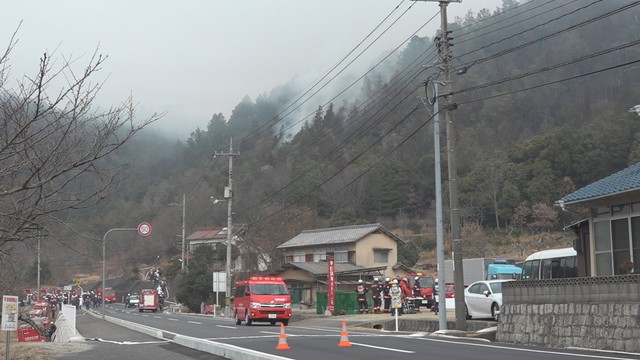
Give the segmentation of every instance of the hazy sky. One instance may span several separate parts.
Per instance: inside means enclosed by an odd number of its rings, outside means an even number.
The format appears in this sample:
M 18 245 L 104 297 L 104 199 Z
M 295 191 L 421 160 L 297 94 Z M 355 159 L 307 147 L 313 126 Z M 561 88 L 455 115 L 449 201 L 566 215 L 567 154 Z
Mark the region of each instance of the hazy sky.
M 373 30 L 395 7 L 400 6 L 385 28 L 413 3 L 412 8 L 357 61 L 362 67 L 351 69 L 359 75 L 382 53 L 398 46 L 440 10 L 436 1 L 369 0 L 194 0 L 190 1 L 140 0 L 81 1 L 77 0 L 26 0 L 5 2 L 0 13 L 0 48 L 4 51 L 12 34 L 18 29 L 18 43 L 12 52 L 10 62 L 13 79 L 37 72 L 39 59 L 45 51 L 55 51 L 58 56 L 78 58 L 76 69 L 82 69 L 88 62 L 95 49 L 109 57 L 95 81 L 107 81 L 97 101 L 102 106 L 117 104 L 131 94 L 138 105 L 140 117 L 155 112 L 168 112 L 157 125 L 184 139 L 198 127 L 204 129 L 214 113 L 222 113 L 228 120 L 234 107 L 247 95 L 253 99 L 298 76 L 310 75 L 315 76 L 330 69 Z M 457 16 L 463 16 L 470 10 L 476 12 L 483 7 L 493 10 L 502 4 L 502 0 L 465 0 L 447 6 L 450 23 Z M 437 16 L 429 25 L 419 32 L 419 36 L 433 36 L 440 23 Z

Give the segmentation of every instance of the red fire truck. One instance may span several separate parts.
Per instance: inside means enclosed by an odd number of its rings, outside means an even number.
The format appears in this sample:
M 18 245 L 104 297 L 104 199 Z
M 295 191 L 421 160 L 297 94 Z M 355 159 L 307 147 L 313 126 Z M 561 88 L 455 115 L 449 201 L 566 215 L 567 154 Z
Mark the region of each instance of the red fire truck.
M 434 296 L 435 282 L 433 277 L 426 274 L 422 272 L 417 272 L 410 275 L 409 281 L 409 285 L 412 289 L 415 283 L 415 279 L 417 276 L 421 289 L 422 299 L 422 304 L 428 308 L 432 307 L 434 303 Z
M 162 307 L 160 303 L 159 298 L 158 291 L 153 289 L 141 289 L 138 294 L 139 300 L 139 304 L 138 306 L 139 312 L 143 312 L 145 310 L 150 310 L 156 313 L 158 310 L 162 311 Z
M 281 277 L 261 276 L 252 276 L 247 280 L 237 281 L 233 299 L 233 306 L 234 316 L 237 326 L 244 320 L 246 325 L 250 326 L 254 322 L 269 322 L 274 326 L 278 321 L 287 326 L 292 315 L 291 302 L 291 298 L 284 282 Z

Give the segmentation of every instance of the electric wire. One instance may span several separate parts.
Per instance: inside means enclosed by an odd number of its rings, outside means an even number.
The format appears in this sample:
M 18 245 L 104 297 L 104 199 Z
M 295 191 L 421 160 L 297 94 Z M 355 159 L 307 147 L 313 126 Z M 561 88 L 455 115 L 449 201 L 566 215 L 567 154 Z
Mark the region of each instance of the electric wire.
M 588 60 L 617 51 L 635 46 L 640 45 L 640 39 L 639 39 L 594 53 L 577 58 L 552 65 L 543 67 L 513 76 L 490 82 L 469 87 L 455 91 L 454 94 L 460 94 L 485 88 L 497 85 L 524 78 L 570 65 L 587 60 Z
M 339 61 L 323 75 L 309 86 L 306 91 L 301 91 L 293 101 L 276 115 L 252 132 L 239 140 L 239 146 L 249 141 L 256 136 L 270 128 L 297 110 L 313 96 L 323 89 L 357 59 L 368 49 L 398 21 L 413 7 L 413 4 L 406 10 L 390 25 L 348 64 L 310 96 L 292 109 L 291 108 L 316 87 L 355 52 L 369 37 L 371 37 L 380 26 L 385 23 L 404 1 L 403 0 L 361 41 Z M 280 118 L 285 112 L 286 114 Z
M 522 22 L 534 19 L 535 18 L 552 12 L 569 5 L 580 0 L 573 0 L 566 3 L 562 3 L 559 5 L 547 10 L 543 12 L 537 13 L 528 17 L 521 19 L 516 22 L 495 29 L 469 38 L 465 38 L 466 35 L 470 33 L 466 33 L 462 36 L 456 39 L 456 43 L 457 45 L 473 40 L 477 39 L 482 37 L 508 28 L 517 25 Z M 555 0 L 551 0 L 546 3 L 540 5 L 539 7 L 547 4 L 552 2 L 556 2 Z M 478 29 L 481 29 L 495 25 L 494 23 Z M 521 15 L 525 12 L 512 16 L 513 17 Z M 526 12 L 534 10 L 532 8 Z
M 487 96 L 479 98 L 472 99 L 463 101 L 457 103 L 461 105 L 491 99 L 535 89 L 568 81 L 600 73 L 634 64 L 640 63 L 640 60 L 634 60 L 628 62 L 596 70 L 581 74 L 543 83 L 520 89 Z
M 466 67 L 470 67 L 476 64 L 482 63 L 527 47 L 562 34 L 579 28 L 632 8 L 640 4 L 640 0 L 626 5 L 614 10 L 597 16 L 567 27 L 563 29 L 536 39 L 499 52 L 489 56 L 479 59 L 470 62 Z M 542 25 L 537 25 L 534 27 L 502 39 L 484 47 L 468 52 L 459 56 L 465 56 L 480 50 L 514 37 L 533 30 Z M 548 21 L 545 24 L 555 21 L 561 18 L 599 2 L 604 0 L 596 0 L 596 1 L 581 8 Z

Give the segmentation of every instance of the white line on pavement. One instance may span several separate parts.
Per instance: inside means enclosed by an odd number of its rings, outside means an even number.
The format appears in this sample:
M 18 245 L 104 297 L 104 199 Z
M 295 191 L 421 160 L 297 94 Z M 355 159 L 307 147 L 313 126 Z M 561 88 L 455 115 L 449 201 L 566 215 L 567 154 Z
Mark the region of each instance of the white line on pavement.
M 372 348 L 390 351 L 392 351 L 404 353 L 415 353 L 414 351 L 410 351 L 392 348 L 377 346 L 359 343 L 357 343 L 351 342 L 352 345 L 356 345 L 359 346 Z
M 233 329 L 235 329 L 238 327 L 229 326 L 219 325 L 215 325 L 218 327 Z
M 188 323 L 201 325 L 202 323 L 201 322 L 191 321 L 187 321 Z

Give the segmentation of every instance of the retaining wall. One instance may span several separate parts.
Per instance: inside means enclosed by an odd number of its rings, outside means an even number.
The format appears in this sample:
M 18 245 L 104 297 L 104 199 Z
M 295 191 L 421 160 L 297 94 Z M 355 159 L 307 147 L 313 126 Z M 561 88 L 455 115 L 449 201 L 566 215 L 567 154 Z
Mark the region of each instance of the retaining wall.
M 587 348 L 640 353 L 640 285 L 640 274 L 602 277 L 590 277 L 566 279 L 514 281 L 503 284 L 503 302 L 495 340 L 501 342 L 561 348 L 570 347 Z

